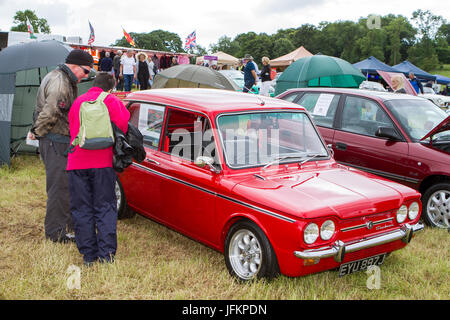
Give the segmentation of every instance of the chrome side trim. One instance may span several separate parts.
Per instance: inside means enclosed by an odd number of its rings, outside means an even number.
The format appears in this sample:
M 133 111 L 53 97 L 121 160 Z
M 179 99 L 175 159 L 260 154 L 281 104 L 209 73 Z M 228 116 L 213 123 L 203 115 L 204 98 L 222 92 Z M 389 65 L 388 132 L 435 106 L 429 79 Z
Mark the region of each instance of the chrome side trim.
M 345 232 L 355 230 L 357 229 L 364 228 L 367 226 L 365 222 L 364 224 L 361 224 L 345 228 L 341 229 L 342 232 Z M 376 225 L 392 221 L 394 218 L 390 217 L 392 218 L 388 218 L 377 221 L 371 221 L 373 222 L 373 226 L 377 226 Z
M 260 212 L 282 220 L 292 223 L 294 223 L 296 220 L 265 209 L 259 207 L 231 197 L 223 195 L 211 190 L 204 188 L 174 177 L 165 174 L 149 168 L 134 162 L 131 164 L 136 167 L 157 175 L 163 178 L 167 179 L 183 184 L 187 186 L 198 190 L 218 197 L 238 204 L 242 205 L 246 207 Z
M 420 231 L 425 227 L 421 222 L 419 222 L 413 226 L 406 224 L 396 230 L 379 235 L 362 239 L 358 241 L 349 243 L 344 243 L 341 241 L 337 241 L 331 246 L 318 249 L 314 249 L 301 251 L 294 251 L 295 256 L 302 259 L 318 259 L 334 257 L 335 261 L 341 263 L 344 259 L 345 253 L 353 252 L 392 242 L 399 240 L 409 243 L 412 237 L 413 233 Z

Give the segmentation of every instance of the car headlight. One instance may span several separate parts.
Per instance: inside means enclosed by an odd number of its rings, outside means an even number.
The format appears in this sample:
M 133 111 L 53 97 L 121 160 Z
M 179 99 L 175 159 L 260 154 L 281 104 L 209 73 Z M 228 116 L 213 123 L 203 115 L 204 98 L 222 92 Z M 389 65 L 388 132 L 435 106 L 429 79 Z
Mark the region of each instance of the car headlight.
M 410 220 L 414 220 L 418 216 L 420 208 L 419 204 L 417 202 L 413 202 L 410 206 L 408 212 L 408 216 Z
M 408 209 L 406 205 L 402 205 L 397 212 L 396 217 L 398 223 L 400 223 L 404 222 L 408 214 Z
M 335 230 L 335 225 L 333 221 L 331 220 L 326 220 L 322 225 L 320 229 L 320 236 L 322 240 L 327 240 L 331 239 L 334 234 Z
M 319 236 L 319 229 L 318 225 L 314 223 L 311 223 L 305 228 L 304 233 L 304 239 L 305 243 L 310 244 L 314 243 L 317 239 Z

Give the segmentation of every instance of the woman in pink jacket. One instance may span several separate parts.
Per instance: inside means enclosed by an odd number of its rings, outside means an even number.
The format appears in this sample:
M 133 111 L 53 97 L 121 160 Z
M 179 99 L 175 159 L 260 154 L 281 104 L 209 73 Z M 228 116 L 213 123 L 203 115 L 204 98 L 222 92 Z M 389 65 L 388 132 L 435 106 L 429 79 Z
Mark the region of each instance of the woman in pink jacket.
M 76 146 L 72 153 L 68 154 L 67 169 L 69 173 L 70 207 L 74 224 L 76 245 L 83 256 L 85 265 L 89 266 L 96 261 L 107 262 L 113 262 L 117 247 L 117 237 L 116 233 L 117 221 L 117 204 L 115 192 L 115 184 L 117 177 L 112 165 L 113 161 L 113 151 L 111 147 L 105 149 L 89 150 Z M 86 93 L 78 97 L 74 102 L 69 113 L 69 122 L 71 143 L 77 135 L 80 127 L 79 113 L 81 104 L 86 101 L 95 101 L 103 91 L 110 92 L 115 84 L 114 77 L 107 73 L 98 73 L 91 89 Z M 109 111 L 110 120 L 126 133 L 130 116 L 129 112 L 118 98 L 113 95 L 109 95 L 103 100 Z

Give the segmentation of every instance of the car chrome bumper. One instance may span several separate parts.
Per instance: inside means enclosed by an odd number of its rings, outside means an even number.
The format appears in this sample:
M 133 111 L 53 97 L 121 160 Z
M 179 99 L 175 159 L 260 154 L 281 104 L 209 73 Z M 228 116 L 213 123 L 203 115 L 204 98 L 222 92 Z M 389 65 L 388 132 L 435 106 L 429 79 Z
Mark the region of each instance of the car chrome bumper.
M 353 252 L 392 242 L 400 239 L 406 243 L 410 243 L 413 233 L 420 231 L 425 227 L 421 222 L 420 222 L 414 225 L 405 224 L 399 229 L 375 236 L 358 241 L 357 242 L 345 243 L 339 240 L 329 247 L 294 252 L 295 256 L 302 259 L 313 259 L 315 260 L 325 258 L 334 257 L 335 261 L 341 263 L 343 260 L 346 253 Z

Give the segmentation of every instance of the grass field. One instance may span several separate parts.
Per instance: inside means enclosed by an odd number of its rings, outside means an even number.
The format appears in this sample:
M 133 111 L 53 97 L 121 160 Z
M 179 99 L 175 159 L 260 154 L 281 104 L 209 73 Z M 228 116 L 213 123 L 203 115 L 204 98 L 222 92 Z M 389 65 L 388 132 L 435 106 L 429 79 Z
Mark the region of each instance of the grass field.
M 426 229 L 415 237 L 409 246 L 390 255 L 381 268 L 381 288 L 370 290 L 366 285 L 369 275 L 362 271 L 339 279 L 335 271 L 325 272 L 300 278 L 279 277 L 269 282 L 262 280 L 244 284 L 234 281 L 227 272 L 222 254 L 206 247 L 141 216 L 118 222 L 118 249 L 116 262 L 111 265 L 97 264 L 90 268 L 82 266 L 82 258 L 74 244 L 55 244 L 44 239 L 43 225 L 46 204 L 45 177 L 42 163 L 37 156 L 23 156 L 13 159 L 11 168 L 0 167 L 0 299 L 262 299 L 450 299 L 450 263 L 449 234 L 446 230 Z M 67 282 L 71 275 L 67 271 L 72 264 L 81 268 L 81 289 L 68 289 Z
M 430 72 L 430 74 L 437 74 L 448 77 L 450 78 L 450 64 L 444 64 L 443 63 L 442 68 L 439 68 Z

